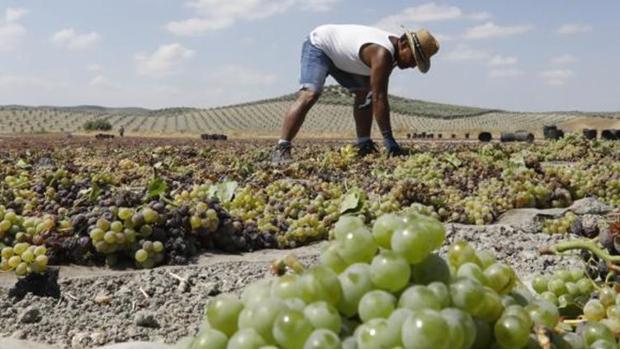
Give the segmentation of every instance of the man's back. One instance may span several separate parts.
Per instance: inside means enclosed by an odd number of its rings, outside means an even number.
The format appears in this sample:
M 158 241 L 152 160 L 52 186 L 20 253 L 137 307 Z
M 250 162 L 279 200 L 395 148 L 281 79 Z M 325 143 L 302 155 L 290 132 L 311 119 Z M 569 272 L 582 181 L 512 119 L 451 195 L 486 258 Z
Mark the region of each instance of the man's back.
M 311 43 L 325 52 L 339 69 L 348 72 L 361 75 L 369 76 L 371 71 L 369 66 L 362 61 L 359 54 L 361 48 L 366 44 L 376 44 L 385 48 L 394 56 L 394 46 L 388 37 L 392 36 L 397 37 L 399 36 L 373 27 L 358 25 L 336 25 L 330 24 L 317 27 L 311 32 L 310 37 Z

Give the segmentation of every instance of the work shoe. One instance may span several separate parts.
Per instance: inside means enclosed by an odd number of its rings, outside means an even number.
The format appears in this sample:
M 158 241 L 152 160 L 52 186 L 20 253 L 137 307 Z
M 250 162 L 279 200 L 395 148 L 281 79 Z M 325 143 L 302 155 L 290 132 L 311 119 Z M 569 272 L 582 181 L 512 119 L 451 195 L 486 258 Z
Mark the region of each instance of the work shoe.
M 354 146 L 357 148 L 359 157 L 364 157 L 369 154 L 378 153 L 379 151 L 376 144 L 372 140 L 368 140 L 361 143 L 358 143 Z
M 387 153 L 389 157 L 400 156 L 409 155 L 410 153 L 409 151 L 405 150 L 399 146 L 397 145 L 395 146 L 394 146 L 387 148 Z
M 292 147 L 290 143 L 280 143 L 275 146 L 272 151 L 271 157 L 271 161 L 273 165 L 277 165 L 289 163 L 293 160 L 291 155 L 291 151 Z

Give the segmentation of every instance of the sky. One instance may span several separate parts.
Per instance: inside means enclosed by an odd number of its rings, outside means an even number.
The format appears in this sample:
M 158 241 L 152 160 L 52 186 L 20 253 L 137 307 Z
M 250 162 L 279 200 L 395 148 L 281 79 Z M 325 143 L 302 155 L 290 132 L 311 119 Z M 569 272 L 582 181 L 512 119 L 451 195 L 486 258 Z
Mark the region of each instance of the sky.
M 176 107 L 212 107 L 273 97 L 294 92 L 298 89 L 300 51 L 303 40 L 314 27 L 329 23 L 350 23 L 376 26 L 401 35 L 400 24 L 414 30 L 426 27 L 438 38 L 441 46 L 427 75 L 411 69 L 394 71 L 390 79 L 389 93 L 406 97 L 440 102 L 523 111 L 575 110 L 602 111 L 620 111 L 620 20 L 620 1 L 522 0 L 414 1 L 320 0 L 0 0 L 0 104 L 131 106 L 153 108 Z

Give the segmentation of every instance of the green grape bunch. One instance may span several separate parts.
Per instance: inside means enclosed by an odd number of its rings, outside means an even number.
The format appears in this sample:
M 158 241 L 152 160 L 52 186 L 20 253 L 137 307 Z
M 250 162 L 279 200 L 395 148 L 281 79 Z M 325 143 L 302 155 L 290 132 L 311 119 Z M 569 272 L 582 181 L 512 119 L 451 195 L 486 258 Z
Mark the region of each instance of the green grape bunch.
M 597 311 L 584 323 L 583 331 L 556 331 L 561 320 L 558 306 L 544 294 L 550 291 L 554 294 L 587 293 L 583 270 L 563 271 L 556 273 L 557 280 L 537 279 L 533 288 L 541 294 L 530 294 L 508 265 L 496 260 L 491 251 L 477 251 L 466 241 L 457 241 L 449 247 L 446 259 L 435 253 L 445 241 L 445 228 L 439 221 L 410 210 L 397 214 L 383 214 L 369 228 L 360 217 L 344 215 L 335 224 L 331 241 L 324 246 L 317 265 L 306 268 L 287 268 L 281 276 L 260 280 L 246 287 L 239 298 L 225 293 L 207 303 L 204 322 L 197 336 L 183 341 L 181 347 L 189 349 L 262 349 L 272 348 L 295 349 L 354 349 L 400 348 L 407 349 L 511 349 L 544 348 L 538 339 L 539 329 L 546 329 L 553 348 L 618 348 L 612 321 L 602 321 L 601 313 L 613 318 L 620 313 L 615 306 L 616 293 L 601 290 L 600 301 L 606 308 L 591 306 Z

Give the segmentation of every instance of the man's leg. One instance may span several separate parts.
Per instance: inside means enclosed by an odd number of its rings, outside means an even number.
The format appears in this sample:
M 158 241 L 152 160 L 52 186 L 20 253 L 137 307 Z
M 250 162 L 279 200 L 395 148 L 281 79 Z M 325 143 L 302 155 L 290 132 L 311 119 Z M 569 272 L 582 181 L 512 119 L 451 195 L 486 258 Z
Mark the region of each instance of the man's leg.
M 280 140 L 286 141 L 290 142 L 297 134 L 303 123 L 308 112 L 318 99 L 320 95 L 320 93 L 305 89 L 299 91 L 296 101 L 291 106 L 286 114 L 280 136 Z
M 369 92 L 368 90 L 361 90 L 355 92 L 354 98 L 353 113 L 355 121 L 358 140 L 370 140 L 373 117 L 372 110 L 372 104 L 367 103 L 367 96 Z

